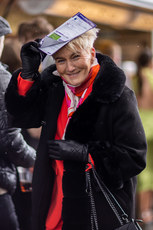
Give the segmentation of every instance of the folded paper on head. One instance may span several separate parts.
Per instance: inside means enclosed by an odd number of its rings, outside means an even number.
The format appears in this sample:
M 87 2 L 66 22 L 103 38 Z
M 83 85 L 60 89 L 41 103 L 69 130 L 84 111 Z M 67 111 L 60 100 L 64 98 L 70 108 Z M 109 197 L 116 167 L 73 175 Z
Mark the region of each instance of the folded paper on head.
M 93 28 L 96 27 L 96 24 L 91 21 L 82 14 L 79 12 L 65 22 L 60 26 L 53 31 L 42 39 L 40 43 L 40 45 L 41 45 L 39 49 L 45 53 L 49 55 L 51 55 L 53 54 L 65 45 L 70 41 L 84 33 Z

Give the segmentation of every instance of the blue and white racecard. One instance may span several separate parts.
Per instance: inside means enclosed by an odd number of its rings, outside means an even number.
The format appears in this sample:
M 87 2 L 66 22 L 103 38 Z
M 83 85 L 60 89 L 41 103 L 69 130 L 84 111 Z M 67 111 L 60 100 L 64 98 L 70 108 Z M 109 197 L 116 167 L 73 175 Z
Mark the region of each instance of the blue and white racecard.
M 61 25 L 49 34 L 42 39 L 40 43 L 41 45 L 39 49 L 43 51 L 45 53 L 49 55 L 51 55 L 53 54 L 65 45 L 70 41 L 84 33 L 89 30 L 97 26 L 96 25 L 96 24 L 91 21 L 82 14 L 79 12 L 76 14 Z

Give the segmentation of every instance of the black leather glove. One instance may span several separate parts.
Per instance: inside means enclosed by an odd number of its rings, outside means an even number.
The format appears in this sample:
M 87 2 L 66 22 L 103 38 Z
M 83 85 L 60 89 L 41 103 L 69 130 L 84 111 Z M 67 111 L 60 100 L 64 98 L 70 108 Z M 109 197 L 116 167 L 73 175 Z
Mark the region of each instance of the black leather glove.
M 36 78 L 38 74 L 38 71 L 41 60 L 41 54 L 38 48 L 40 45 L 39 43 L 35 41 L 31 41 L 23 45 L 21 49 L 21 53 L 22 67 L 21 77 L 25 79 L 32 78 Z
M 48 152 L 49 156 L 51 159 L 62 160 L 71 160 L 84 162 L 88 162 L 88 146 L 83 144 L 80 144 L 74 141 L 70 140 L 50 140 L 52 141 L 48 141 Z

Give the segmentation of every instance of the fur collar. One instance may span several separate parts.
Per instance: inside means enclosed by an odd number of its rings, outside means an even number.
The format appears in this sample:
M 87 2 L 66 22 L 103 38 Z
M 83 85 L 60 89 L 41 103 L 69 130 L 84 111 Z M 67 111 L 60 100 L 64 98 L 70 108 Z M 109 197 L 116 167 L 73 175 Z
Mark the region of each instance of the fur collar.
M 124 72 L 113 62 L 111 58 L 105 55 L 103 55 L 99 53 L 97 53 L 97 58 L 99 63 L 101 67 L 97 76 L 95 80 L 93 85 L 93 89 L 92 94 L 96 97 L 98 101 L 104 103 L 108 103 L 116 101 L 121 95 L 123 91 L 125 84 L 126 77 L 125 76 Z

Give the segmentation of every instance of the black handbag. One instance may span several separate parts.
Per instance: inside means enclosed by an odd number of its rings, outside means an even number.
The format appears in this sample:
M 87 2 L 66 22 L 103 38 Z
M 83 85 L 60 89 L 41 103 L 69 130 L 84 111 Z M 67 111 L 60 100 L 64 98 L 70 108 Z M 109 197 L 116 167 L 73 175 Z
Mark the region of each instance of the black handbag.
M 137 222 L 143 222 L 140 220 L 136 220 L 132 219 L 130 220 L 129 221 L 128 216 L 122 208 L 114 196 L 108 188 L 100 178 L 95 169 L 93 165 L 90 160 L 90 164 L 92 165 L 92 170 L 94 178 L 96 181 L 100 189 L 104 196 L 117 218 L 120 224 L 120 227 L 113 229 L 116 230 L 143 230 Z M 90 196 L 91 210 L 91 229 L 94 230 L 100 230 L 98 224 L 96 210 L 95 203 L 93 195 L 91 183 L 90 174 L 89 170 L 87 170 L 86 173 L 86 178 L 88 190 L 89 198 Z M 119 212 L 118 210 L 120 210 L 120 214 Z

